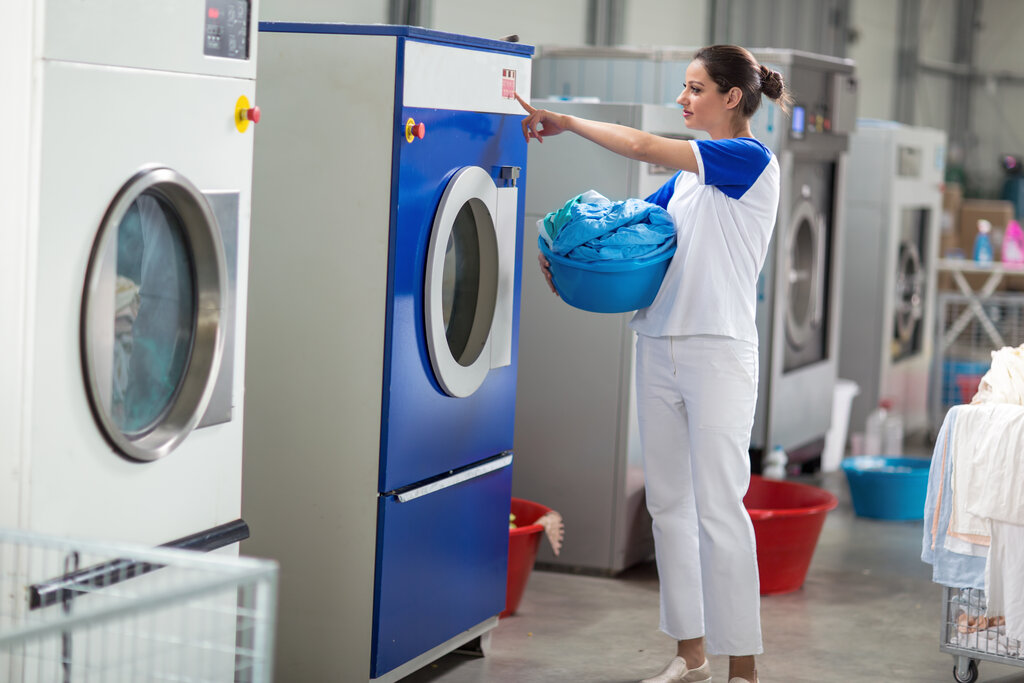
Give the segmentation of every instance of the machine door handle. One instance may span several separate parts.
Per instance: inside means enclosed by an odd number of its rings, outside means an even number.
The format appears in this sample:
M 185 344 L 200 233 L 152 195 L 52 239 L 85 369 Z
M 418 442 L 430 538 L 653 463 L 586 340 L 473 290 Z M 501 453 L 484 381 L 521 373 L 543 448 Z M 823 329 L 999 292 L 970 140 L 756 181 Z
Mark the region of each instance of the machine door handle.
M 397 502 L 403 503 L 470 480 L 503 468 L 512 463 L 512 454 L 508 453 L 480 465 L 453 474 L 443 479 L 396 494 Z

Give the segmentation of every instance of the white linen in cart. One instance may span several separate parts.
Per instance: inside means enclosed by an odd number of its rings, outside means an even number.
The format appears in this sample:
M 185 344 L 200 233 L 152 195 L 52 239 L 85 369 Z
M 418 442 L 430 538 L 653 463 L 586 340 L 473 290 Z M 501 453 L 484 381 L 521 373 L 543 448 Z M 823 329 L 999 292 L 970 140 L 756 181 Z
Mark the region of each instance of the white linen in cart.
M 1024 406 L 1002 403 L 988 403 L 959 407 L 955 427 L 952 481 L 953 505 L 950 527 L 955 533 L 990 537 L 990 543 L 985 574 L 985 589 L 988 600 L 987 616 L 1005 616 L 1007 636 L 1024 640 L 1024 484 L 1024 459 L 1019 456 L 1020 444 L 1024 444 Z
M 992 524 L 991 544 L 985 574 L 985 587 L 987 603 L 987 615 L 1005 615 L 1005 635 L 1015 641 L 1024 641 L 1024 570 L 1024 526 L 995 521 Z
M 998 403 L 1024 405 L 1024 345 L 1017 347 L 1005 347 L 991 353 L 992 361 L 990 368 L 983 377 L 980 383 L 978 393 L 971 399 L 971 404 L 990 403 Z

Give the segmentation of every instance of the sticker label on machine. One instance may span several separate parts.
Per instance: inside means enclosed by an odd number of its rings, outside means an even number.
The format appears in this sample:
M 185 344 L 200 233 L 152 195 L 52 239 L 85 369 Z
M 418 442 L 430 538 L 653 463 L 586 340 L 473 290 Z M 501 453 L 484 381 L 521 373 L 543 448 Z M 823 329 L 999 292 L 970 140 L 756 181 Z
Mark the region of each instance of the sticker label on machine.
M 403 90 L 403 106 L 412 107 L 508 114 L 524 114 L 515 97 L 517 92 L 524 97 L 529 97 L 531 82 L 531 63 L 528 57 L 408 40 L 405 44 Z
M 516 70 L 514 69 L 506 68 L 502 70 L 501 90 L 502 94 L 502 98 L 507 99 L 514 100 L 516 93 Z

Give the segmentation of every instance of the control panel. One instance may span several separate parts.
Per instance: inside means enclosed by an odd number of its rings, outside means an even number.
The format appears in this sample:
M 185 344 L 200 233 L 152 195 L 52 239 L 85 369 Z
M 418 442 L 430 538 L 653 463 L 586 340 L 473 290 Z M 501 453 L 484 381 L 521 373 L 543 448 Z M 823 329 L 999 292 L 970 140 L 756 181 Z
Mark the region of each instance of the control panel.
M 211 56 L 238 59 L 248 59 L 249 45 L 250 9 L 250 0 L 206 0 L 204 54 Z
M 793 87 L 794 102 L 790 124 L 790 138 L 799 140 L 824 134 L 847 135 L 855 129 L 857 98 L 857 79 L 851 74 L 831 72 L 805 68 L 793 68 L 792 78 L 787 80 Z

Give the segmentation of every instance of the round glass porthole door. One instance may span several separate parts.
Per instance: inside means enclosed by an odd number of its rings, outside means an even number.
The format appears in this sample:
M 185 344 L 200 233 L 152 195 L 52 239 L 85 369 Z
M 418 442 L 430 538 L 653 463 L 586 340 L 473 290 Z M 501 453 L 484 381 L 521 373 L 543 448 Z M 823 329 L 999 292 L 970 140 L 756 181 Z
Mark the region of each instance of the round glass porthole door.
M 788 273 L 785 330 L 788 344 L 795 349 L 802 349 L 812 339 L 820 313 L 818 309 L 821 284 L 821 242 L 823 238 L 820 221 L 810 203 L 804 201 L 798 206 L 788 238 Z
M 489 174 L 479 167 L 465 167 L 456 172 L 449 181 L 435 214 L 429 242 L 424 287 L 424 308 L 427 344 L 433 370 L 439 385 L 449 396 L 466 397 L 476 391 L 483 382 L 490 367 L 489 339 L 497 303 L 499 254 L 495 226 L 497 189 Z
M 169 454 L 197 425 L 209 401 L 222 354 L 221 314 L 226 274 L 223 248 L 215 219 L 204 197 L 187 179 L 169 168 L 148 168 L 124 185 L 107 210 L 94 244 L 89 265 L 82 310 L 81 345 L 86 384 L 93 413 L 106 438 L 122 454 L 135 460 L 154 460 Z
M 900 244 L 896 277 L 894 334 L 896 339 L 901 346 L 909 344 L 912 340 L 918 323 L 923 315 L 923 302 L 924 276 L 919 252 L 915 243 L 907 241 Z

